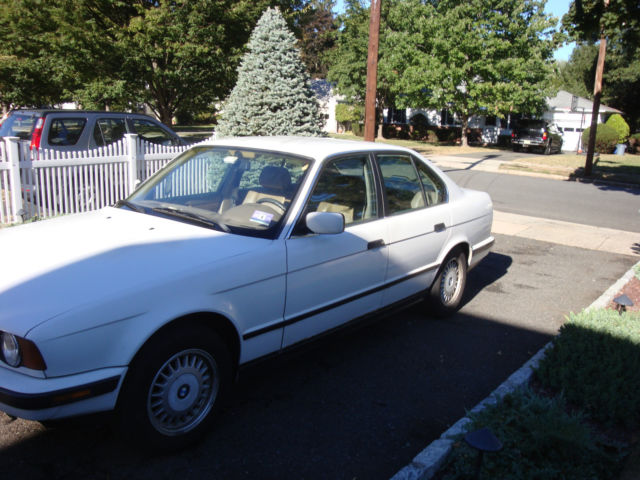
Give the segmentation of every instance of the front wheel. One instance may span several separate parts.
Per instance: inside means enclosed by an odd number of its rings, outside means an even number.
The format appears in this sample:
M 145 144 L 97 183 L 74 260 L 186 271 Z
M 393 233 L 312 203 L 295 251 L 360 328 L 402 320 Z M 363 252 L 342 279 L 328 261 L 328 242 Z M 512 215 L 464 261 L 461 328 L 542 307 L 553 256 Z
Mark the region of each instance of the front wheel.
M 219 337 L 213 332 L 192 324 L 182 325 L 179 331 L 172 329 L 162 332 L 148 342 L 133 362 L 124 384 L 118 406 L 121 430 L 147 450 L 155 452 L 166 452 L 181 449 L 196 441 L 205 433 L 213 419 L 213 414 L 230 385 L 231 371 L 231 361 L 229 351 Z
M 455 252 L 447 256 L 430 290 L 429 294 L 430 302 L 434 309 L 434 313 L 438 316 L 447 316 L 456 312 L 460 305 L 466 284 L 467 268 L 467 262 L 466 255 L 462 252 Z

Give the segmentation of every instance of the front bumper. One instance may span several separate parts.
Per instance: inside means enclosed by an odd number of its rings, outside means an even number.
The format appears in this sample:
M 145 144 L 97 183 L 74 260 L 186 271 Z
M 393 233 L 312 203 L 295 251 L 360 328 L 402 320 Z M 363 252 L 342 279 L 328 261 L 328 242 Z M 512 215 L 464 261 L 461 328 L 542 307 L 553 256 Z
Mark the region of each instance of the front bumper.
M 0 368 L 0 410 L 13 416 L 33 420 L 48 420 L 115 409 L 118 393 L 127 368 L 111 368 L 58 378 L 35 378 L 4 368 Z

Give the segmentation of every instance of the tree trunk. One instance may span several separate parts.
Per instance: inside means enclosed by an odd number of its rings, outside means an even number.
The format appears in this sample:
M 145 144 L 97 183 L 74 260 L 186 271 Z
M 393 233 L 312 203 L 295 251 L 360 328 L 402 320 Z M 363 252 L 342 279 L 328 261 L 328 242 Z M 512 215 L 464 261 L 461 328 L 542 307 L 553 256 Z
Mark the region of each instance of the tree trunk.
M 159 106 L 158 110 L 159 116 L 159 120 L 164 124 L 170 127 L 171 127 L 173 123 L 172 122 L 173 112 L 169 107 L 162 105 L 164 106 Z
M 467 128 L 468 130 L 468 116 L 464 115 L 461 116 L 462 122 L 461 143 L 461 147 L 467 147 L 468 145 Z
M 378 108 L 377 111 L 378 126 L 377 131 L 377 139 L 384 139 L 383 128 L 384 117 L 383 110 L 382 108 Z M 382 102 L 380 102 L 380 105 L 382 105 Z

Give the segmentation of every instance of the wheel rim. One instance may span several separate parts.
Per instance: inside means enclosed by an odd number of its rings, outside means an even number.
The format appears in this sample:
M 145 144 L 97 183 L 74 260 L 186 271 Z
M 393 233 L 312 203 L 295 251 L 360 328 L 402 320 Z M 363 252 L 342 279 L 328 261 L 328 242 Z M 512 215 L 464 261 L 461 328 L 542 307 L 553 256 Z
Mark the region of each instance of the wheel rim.
M 442 303 L 446 305 L 450 304 L 455 298 L 459 290 L 460 284 L 460 267 L 457 259 L 450 259 L 445 266 L 442 275 L 442 279 L 440 287 L 440 295 Z
M 155 376 L 151 384 L 147 400 L 147 411 L 152 424 L 160 433 L 171 436 L 183 434 L 191 430 L 201 423 L 211 410 L 215 402 L 219 387 L 219 373 L 217 364 L 209 353 L 200 349 L 189 349 L 176 354 L 164 363 Z

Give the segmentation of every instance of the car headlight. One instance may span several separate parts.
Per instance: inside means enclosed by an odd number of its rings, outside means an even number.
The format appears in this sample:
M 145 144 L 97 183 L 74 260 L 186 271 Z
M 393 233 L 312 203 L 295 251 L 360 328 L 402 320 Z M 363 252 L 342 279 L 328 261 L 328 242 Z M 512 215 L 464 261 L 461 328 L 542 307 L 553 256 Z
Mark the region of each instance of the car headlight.
M 46 365 L 39 350 L 35 344 L 29 340 L 16 336 L 7 332 L 0 332 L 0 339 L 2 360 L 8 365 L 12 367 L 16 367 L 23 366 L 31 369 L 40 370 L 46 370 Z
M 21 356 L 20 347 L 17 338 L 13 335 L 2 331 L 1 339 L 2 351 L 3 358 L 6 363 L 12 367 L 16 367 L 20 365 L 22 359 Z

